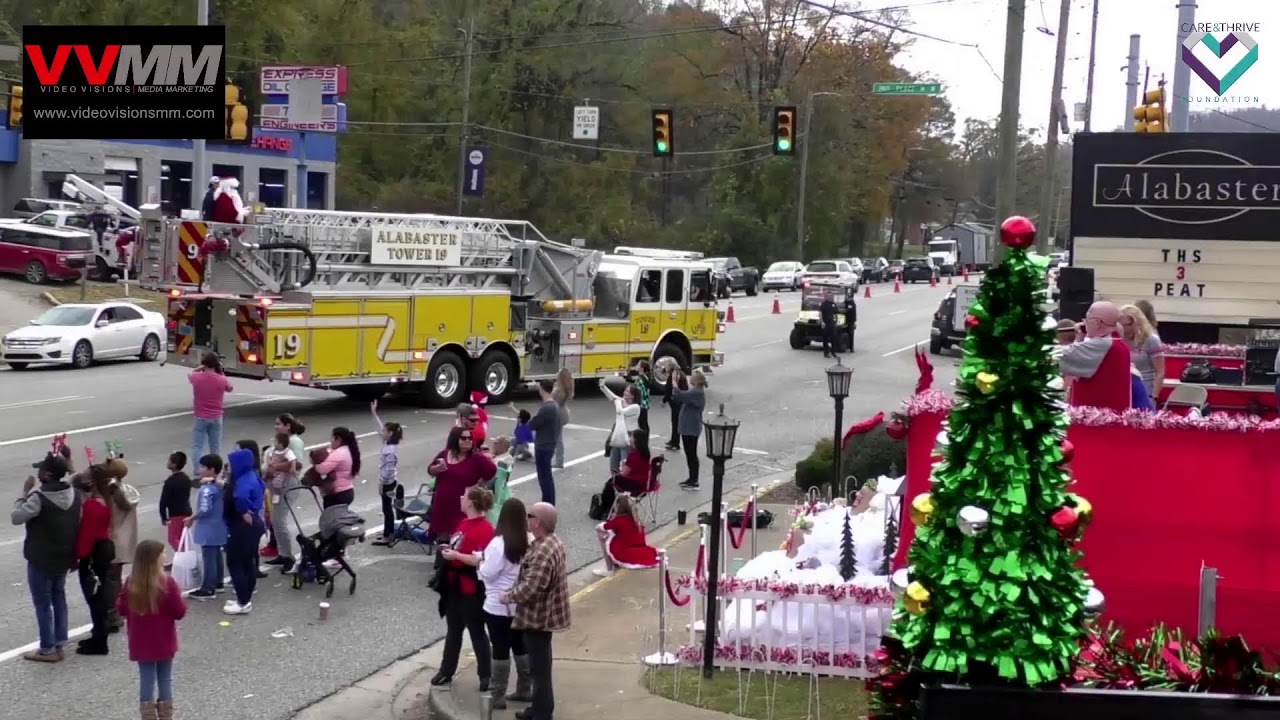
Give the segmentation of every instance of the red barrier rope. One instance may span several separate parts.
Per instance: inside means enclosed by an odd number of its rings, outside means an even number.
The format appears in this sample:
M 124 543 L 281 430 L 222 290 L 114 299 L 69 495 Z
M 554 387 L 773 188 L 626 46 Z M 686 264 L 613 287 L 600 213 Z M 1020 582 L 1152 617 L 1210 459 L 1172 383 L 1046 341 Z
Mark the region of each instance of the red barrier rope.
M 754 500 L 748 503 L 745 510 L 736 533 L 732 527 L 729 528 L 728 535 L 733 548 L 737 550 L 741 548 L 745 538 L 746 531 L 750 526 L 751 518 L 755 513 Z
M 687 606 L 692 599 L 692 595 L 686 597 L 682 599 L 678 597 L 672 585 L 670 571 L 666 570 L 664 576 L 664 585 L 669 599 L 674 606 L 679 607 Z
M 705 555 L 706 549 L 704 545 L 700 544 L 698 550 L 695 563 L 694 577 L 703 578 L 705 574 Z

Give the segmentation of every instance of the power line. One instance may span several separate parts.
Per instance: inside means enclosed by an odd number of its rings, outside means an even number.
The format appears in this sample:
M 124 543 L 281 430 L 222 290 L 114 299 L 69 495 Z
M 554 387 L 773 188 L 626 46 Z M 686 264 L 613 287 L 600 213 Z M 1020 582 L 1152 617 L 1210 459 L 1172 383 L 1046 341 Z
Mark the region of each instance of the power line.
M 530 140 L 541 143 L 590 151 L 608 152 L 631 155 L 648 155 L 650 152 L 623 148 L 592 145 L 571 142 L 538 137 L 478 124 L 473 126 L 474 129 L 494 133 L 500 135 Z M 717 150 L 681 152 L 682 156 L 709 156 L 731 154 L 773 147 L 771 142 L 757 145 Z
M 566 158 L 545 155 L 516 148 L 500 143 L 489 141 L 488 146 L 497 148 L 525 156 L 558 163 L 615 172 L 646 176 L 680 175 L 704 173 L 745 166 L 765 161 L 774 157 L 771 153 L 740 161 L 715 165 L 699 168 L 682 169 L 662 171 L 612 167 L 601 163 L 588 163 Z M 681 153 L 686 156 L 691 153 Z

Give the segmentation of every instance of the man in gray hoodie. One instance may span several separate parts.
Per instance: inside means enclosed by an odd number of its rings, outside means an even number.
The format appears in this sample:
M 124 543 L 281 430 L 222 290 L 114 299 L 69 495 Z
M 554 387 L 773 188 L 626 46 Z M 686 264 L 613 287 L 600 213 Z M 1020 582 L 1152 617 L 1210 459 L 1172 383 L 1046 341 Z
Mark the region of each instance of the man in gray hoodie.
M 25 525 L 24 557 L 27 562 L 27 580 L 36 614 L 39 636 L 39 648 L 24 655 L 27 660 L 50 663 L 64 660 L 64 648 L 68 642 L 68 611 L 65 590 L 66 577 L 75 560 L 75 546 L 81 511 L 79 495 L 65 479 L 69 470 L 66 459 L 51 453 L 35 467 L 38 475 L 26 479 L 22 493 L 13 506 L 10 519 L 14 525 Z

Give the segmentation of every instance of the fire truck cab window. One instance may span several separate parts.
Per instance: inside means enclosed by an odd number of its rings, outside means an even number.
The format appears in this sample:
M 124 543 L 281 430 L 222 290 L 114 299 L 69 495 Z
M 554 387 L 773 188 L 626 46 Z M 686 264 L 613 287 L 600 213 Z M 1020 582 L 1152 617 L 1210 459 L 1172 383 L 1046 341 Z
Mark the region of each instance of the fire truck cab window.
M 684 270 L 667 270 L 666 283 L 665 302 L 669 304 L 682 304 L 684 295 Z
M 699 270 L 691 272 L 690 283 L 690 302 L 708 302 L 711 297 L 711 283 L 709 271 L 703 270 Z
M 657 302 L 661 296 L 661 285 L 662 271 L 658 270 L 646 270 L 641 272 L 639 280 L 637 284 L 636 303 L 653 303 Z

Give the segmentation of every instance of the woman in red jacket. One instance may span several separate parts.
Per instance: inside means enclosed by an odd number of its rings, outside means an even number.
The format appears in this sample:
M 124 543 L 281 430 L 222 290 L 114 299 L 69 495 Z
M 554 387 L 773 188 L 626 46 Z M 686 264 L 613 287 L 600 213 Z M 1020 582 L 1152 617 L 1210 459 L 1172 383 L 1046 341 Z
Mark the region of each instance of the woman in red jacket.
M 476 572 L 484 550 L 494 536 L 494 529 L 485 515 L 493 505 L 493 494 L 481 486 L 471 486 L 460 501 L 463 518 L 459 523 L 449 543 L 440 547 L 440 555 L 444 562 L 443 606 L 446 623 L 446 638 L 439 672 L 430 680 L 433 686 L 450 684 L 459 662 L 464 628 L 468 631 L 477 666 L 481 693 L 488 693 L 490 678 L 490 644 L 486 631 L 483 605 L 485 590 Z
M 173 663 L 178 647 L 177 624 L 186 614 L 187 606 L 176 581 L 163 571 L 164 544 L 154 540 L 145 540 L 138 544 L 134 553 L 132 573 L 125 583 L 116 602 L 117 613 L 125 620 L 130 660 L 138 664 L 140 683 L 140 715 L 143 719 L 172 720 L 174 713 L 172 686 Z
M 79 642 L 75 652 L 84 655 L 108 655 L 109 620 L 108 615 L 112 600 L 110 582 L 111 564 L 115 556 L 115 547 L 111 537 L 111 511 L 108 498 L 112 479 L 102 466 L 94 465 L 88 469 L 88 483 L 89 497 L 83 502 L 75 550 L 80 586 L 90 613 L 92 628 L 90 637 Z

